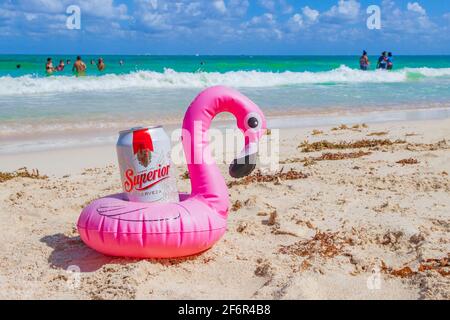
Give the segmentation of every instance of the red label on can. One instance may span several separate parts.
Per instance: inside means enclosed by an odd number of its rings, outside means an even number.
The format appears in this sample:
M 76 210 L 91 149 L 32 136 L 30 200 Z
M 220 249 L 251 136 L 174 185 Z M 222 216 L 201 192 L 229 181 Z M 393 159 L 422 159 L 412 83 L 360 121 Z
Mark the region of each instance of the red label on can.
M 133 132 L 133 151 L 136 155 L 139 151 L 144 150 L 154 151 L 153 142 L 148 129 L 141 129 L 143 130 L 138 130 Z

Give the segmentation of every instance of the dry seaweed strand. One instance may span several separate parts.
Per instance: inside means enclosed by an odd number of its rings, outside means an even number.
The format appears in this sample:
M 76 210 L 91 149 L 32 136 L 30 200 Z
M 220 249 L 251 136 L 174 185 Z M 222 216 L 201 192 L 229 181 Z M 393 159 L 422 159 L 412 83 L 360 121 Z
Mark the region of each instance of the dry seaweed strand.
M 390 132 L 383 131 L 381 132 L 373 132 L 366 135 L 368 136 L 383 136 L 388 134 Z
M 299 145 L 303 152 L 307 153 L 310 152 L 314 152 L 329 149 L 349 149 L 370 148 L 382 146 L 391 146 L 395 144 L 403 144 L 407 142 L 403 140 L 397 140 L 393 141 L 388 139 L 377 139 L 373 140 L 363 139 L 358 141 L 350 142 L 343 141 L 339 142 L 330 142 L 326 140 L 310 143 L 306 141 Z
M 276 224 L 277 222 L 277 218 L 278 214 L 276 210 L 275 210 L 271 212 L 270 213 L 269 218 L 267 224 L 267 225 L 272 226 Z
M 438 272 L 441 276 L 445 277 L 450 276 L 450 253 L 448 253 L 447 257 L 434 259 L 427 259 L 420 263 L 416 272 L 410 266 L 405 266 L 399 269 L 394 269 L 389 267 L 382 261 L 381 268 L 383 272 L 389 274 L 393 276 L 402 278 L 406 278 L 425 272 L 429 271 L 433 271 Z
M 184 173 L 180 175 L 181 179 L 186 180 L 190 179 L 190 176 L 189 171 L 185 171 Z
M 34 168 L 31 172 L 25 167 L 24 167 L 12 172 L 0 172 L 0 183 L 17 178 L 21 178 L 40 179 L 47 179 L 48 177 L 44 175 L 40 175 L 39 170 L 35 169 Z
M 368 128 L 368 126 L 367 125 L 363 123 L 364 124 L 356 124 L 350 127 L 344 124 L 342 124 L 338 127 L 335 127 L 330 130 L 332 131 L 351 130 L 354 131 L 361 131 L 360 128 Z
M 305 179 L 309 176 L 302 172 L 291 169 L 284 173 L 282 168 L 280 171 L 274 174 L 262 174 L 260 170 L 258 170 L 253 174 L 239 180 L 232 181 L 227 184 L 229 188 L 234 186 L 241 185 L 248 185 L 253 183 L 262 182 L 270 182 L 279 183 L 279 181 L 292 180 Z
M 409 142 L 406 148 L 408 151 L 428 151 L 445 150 L 450 148 L 450 146 L 445 139 L 444 139 L 434 143 L 427 144 L 423 143 L 417 143 L 414 144 Z
M 423 272 L 431 270 L 438 272 L 441 276 L 450 276 L 450 253 L 448 253 L 446 257 L 439 259 L 427 259 L 422 263 L 419 265 L 418 270 L 419 272 Z
M 236 200 L 233 204 L 231 210 L 233 211 L 237 211 L 243 207 L 241 206 L 243 206 L 241 201 L 240 200 Z
M 325 258 L 332 258 L 342 253 L 343 249 L 347 243 L 349 245 L 349 241 L 340 237 L 338 233 L 329 233 L 325 232 L 317 231 L 314 237 L 310 239 L 297 242 L 291 245 L 285 246 L 281 246 L 279 252 L 283 254 L 291 254 L 303 257 L 312 257 L 318 255 Z
M 403 159 L 396 162 L 398 164 L 407 165 L 418 164 L 419 162 L 419 161 L 413 158 L 409 158 L 407 159 Z
M 365 156 L 371 155 L 373 153 L 369 152 L 359 151 L 358 152 L 342 153 L 323 153 L 320 157 L 316 157 L 312 159 L 315 161 L 332 161 L 339 160 L 352 159 L 359 158 Z
M 304 166 L 308 166 L 314 164 L 318 161 L 330 161 L 350 159 L 354 159 L 359 158 L 370 155 L 373 153 L 371 152 L 357 151 L 359 152 L 341 153 L 343 152 L 333 153 L 323 153 L 322 155 L 318 157 L 302 158 L 297 158 L 289 159 L 279 162 L 283 164 L 291 163 L 295 163 L 299 162 L 304 163 Z

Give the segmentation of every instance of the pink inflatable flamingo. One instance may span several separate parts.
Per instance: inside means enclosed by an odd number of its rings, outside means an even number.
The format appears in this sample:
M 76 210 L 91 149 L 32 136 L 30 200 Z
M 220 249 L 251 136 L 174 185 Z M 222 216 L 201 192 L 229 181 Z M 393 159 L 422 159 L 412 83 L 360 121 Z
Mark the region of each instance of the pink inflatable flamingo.
M 230 175 L 237 178 L 250 174 L 255 167 L 257 143 L 266 130 L 266 123 L 264 115 L 257 105 L 237 91 L 220 86 L 207 89 L 198 95 L 186 112 L 183 124 L 183 146 L 191 179 L 191 196 L 180 195 L 180 203 L 142 203 L 125 201 L 123 194 L 111 196 L 96 200 L 83 210 L 78 222 L 78 230 L 83 241 L 92 248 L 107 255 L 146 258 L 163 258 L 189 256 L 207 250 L 215 244 L 226 231 L 226 223 L 229 207 L 229 199 L 227 186 L 211 155 L 207 140 L 207 132 L 214 117 L 221 112 L 230 112 L 237 118 L 237 125 L 245 137 L 245 147 L 239 158 L 230 165 Z

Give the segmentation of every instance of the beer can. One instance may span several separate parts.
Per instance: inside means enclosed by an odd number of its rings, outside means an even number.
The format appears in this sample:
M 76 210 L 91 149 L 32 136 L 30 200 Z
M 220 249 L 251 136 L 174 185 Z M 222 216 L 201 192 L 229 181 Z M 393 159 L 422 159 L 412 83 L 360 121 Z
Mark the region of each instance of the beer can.
M 128 130 L 120 132 L 117 144 L 117 152 L 123 190 L 128 200 L 135 202 L 179 202 L 179 196 L 175 177 L 173 174 L 173 167 L 171 159 L 171 142 L 162 125 L 152 127 L 138 127 Z

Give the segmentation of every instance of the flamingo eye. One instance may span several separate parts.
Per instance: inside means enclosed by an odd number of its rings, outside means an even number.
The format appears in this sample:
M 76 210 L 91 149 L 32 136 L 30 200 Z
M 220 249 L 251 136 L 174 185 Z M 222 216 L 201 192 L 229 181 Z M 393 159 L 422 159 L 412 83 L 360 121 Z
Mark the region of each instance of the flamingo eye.
M 253 117 L 249 118 L 247 123 L 250 128 L 254 128 L 253 129 L 258 127 L 259 123 L 258 119 L 256 117 Z
M 262 121 L 261 117 L 258 113 L 254 112 L 251 113 L 246 116 L 245 121 L 246 122 L 244 122 L 247 129 L 250 129 L 256 131 L 260 129 L 262 125 Z

